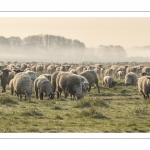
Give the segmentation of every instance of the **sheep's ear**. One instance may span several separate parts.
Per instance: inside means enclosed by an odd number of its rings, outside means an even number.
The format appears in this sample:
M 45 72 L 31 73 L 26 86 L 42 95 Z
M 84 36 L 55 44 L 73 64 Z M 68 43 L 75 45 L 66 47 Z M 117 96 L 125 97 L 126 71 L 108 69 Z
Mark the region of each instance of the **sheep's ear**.
M 150 79 L 150 77 L 145 77 L 148 79 Z

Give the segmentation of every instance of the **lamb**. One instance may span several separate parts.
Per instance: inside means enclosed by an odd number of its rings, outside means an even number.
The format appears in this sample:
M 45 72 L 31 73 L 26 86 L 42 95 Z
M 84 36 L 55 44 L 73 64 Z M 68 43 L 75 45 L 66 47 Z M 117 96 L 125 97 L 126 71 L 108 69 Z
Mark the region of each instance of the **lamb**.
M 1 83 L 2 89 L 2 93 L 6 92 L 6 86 L 8 83 L 8 78 L 10 70 L 9 70 L 6 68 L 4 69 L 0 72 Z
M 61 99 L 61 93 L 64 92 L 65 92 L 65 98 L 67 98 L 67 95 L 70 94 L 71 98 L 72 101 L 72 95 L 75 99 L 75 96 L 78 100 L 82 98 L 82 85 L 81 78 L 77 75 L 67 72 L 60 72 L 57 76 L 56 80 L 56 84 L 57 98 L 59 98 L 60 97 Z
M 40 100 L 43 100 L 44 92 L 45 94 L 45 95 L 49 97 L 51 99 L 55 98 L 54 97 L 54 94 L 52 88 L 52 86 L 50 82 L 47 78 L 43 77 L 38 77 L 34 82 L 34 87 L 35 95 L 38 100 L 40 94 Z
M 105 85 L 109 87 L 110 88 L 114 87 L 117 82 L 115 81 L 114 80 L 111 76 L 105 76 L 103 79 L 103 85 Z
M 141 76 L 143 77 L 139 78 L 138 83 L 138 88 L 139 92 L 141 92 L 144 98 L 145 99 L 149 99 L 150 89 L 150 76 Z
M 100 93 L 100 89 L 98 85 L 98 79 L 96 74 L 95 71 L 91 70 L 87 70 L 85 71 L 80 73 L 80 75 L 85 77 L 88 81 L 89 83 L 89 88 L 88 92 L 90 92 L 91 88 L 92 85 L 95 84 L 98 90 L 98 93 Z
M 131 85 L 136 86 L 137 84 L 138 79 L 136 74 L 133 72 L 128 72 L 130 73 L 126 74 L 125 79 L 125 84 L 126 86 Z
M 30 75 L 24 72 L 19 72 L 21 73 L 18 73 L 14 76 L 13 81 L 13 85 L 14 91 L 17 95 L 19 100 L 19 97 L 21 101 L 22 99 L 22 94 L 25 95 L 25 100 L 27 96 L 30 100 L 32 92 L 32 81 Z

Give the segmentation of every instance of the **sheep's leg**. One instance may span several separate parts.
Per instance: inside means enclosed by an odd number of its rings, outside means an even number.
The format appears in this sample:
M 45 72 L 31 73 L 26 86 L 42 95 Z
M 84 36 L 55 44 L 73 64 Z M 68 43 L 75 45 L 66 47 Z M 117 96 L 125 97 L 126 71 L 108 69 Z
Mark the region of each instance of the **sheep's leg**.
M 98 90 L 98 93 L 100 93 L 100 89 L 98 85 L 98 80 L 95 84 Z
M 88 92 L 90 92 L 91 88 L 91 86 L 89 86 Z
M 139 91 L 142 93 L 142 94 L 145 100 L 146 99 L 147 99 L 146 95 L 144 94 L 142 90 Z
M 35 96 L 37 100 L 38 98 L 38 90 L 35 90 Z
M 11 89 L 11 94 L 12 96 L 14 91 L 12 87 Z
M 40 92 L 40 100 L 43 100 L 43 92 Z

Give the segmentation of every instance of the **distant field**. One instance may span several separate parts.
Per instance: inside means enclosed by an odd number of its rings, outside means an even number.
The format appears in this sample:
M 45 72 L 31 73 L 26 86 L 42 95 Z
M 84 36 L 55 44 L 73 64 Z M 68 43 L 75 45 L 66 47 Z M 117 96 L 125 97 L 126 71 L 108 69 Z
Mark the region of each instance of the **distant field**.
M 89 93 L 81 100 L 76 101 L 74 100 L 70 100 L 70 96 L 66 99 L 64 98 L 61 100 L 57 99 L 51 100 L 44 96 L 44 100 L 36 100 L 33 92 L 31 101 L 27 100 L 18 101 L 17 96 L 11 96 L 9 88 L 7 87 L 7 93 L 0 93 L 0 133 L 6 132 L 13 133 L 11 132 L 22 133 L 28 132 L 49 133 L 66 133 L 70 132 L 83 133 L 105 133 L 103 132 L 115 133 L 122 132 L 120 133 L 129 132 L 150 132 L 150 100 L 144 100 L 142 96 L 138 91 L 137 87 L 130 86 L 128 87 L 122 86 L 123 80 L 115 87 L 111 89 L 102 86 L 101 80 L 100 78 L 99 84 L 101 89 L 101 93 L 98 93 L 96 87 L 93 86 L 90 93 Z

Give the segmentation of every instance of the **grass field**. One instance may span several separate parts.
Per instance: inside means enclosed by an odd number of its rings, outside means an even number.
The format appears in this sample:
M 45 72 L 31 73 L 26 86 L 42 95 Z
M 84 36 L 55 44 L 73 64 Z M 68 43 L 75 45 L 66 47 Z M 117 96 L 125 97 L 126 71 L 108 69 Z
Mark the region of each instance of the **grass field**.
M 150 132 L 150 100 L 144 100 L 142 96 L 138 91 L 137 87 L 130 86 L 128 87 L 122 86 L 123 80 L 119 83 L 115 87 L 110 89 L 102 86 L 101 78 L 99 82 L 101 93 L 98 93 L 96 87 L 93 86 L 90 92 L 81 100 L 76 101 L 74 100 L 70 100 L 70 96 L 66 99 L 64 98 L 61 100 L 57 99 L 51 100 L 44 96 L 44 100 L 36 100 L 33 92 L 31 101 L 27 100 L 18 101 L 17 96 L 13 95 L 13 96 L 10 95 L 10 91 L 7 86 L 7 93 L 0 93 L 0 132 L 17 133 L 31 133 L 35 132 L 42 133 L 66 133 L 70 132 L 75 133 L 103 133 L 107 132 L 112 133 L 118 133 L 133 132 L 131 133 L 140 132 Z

